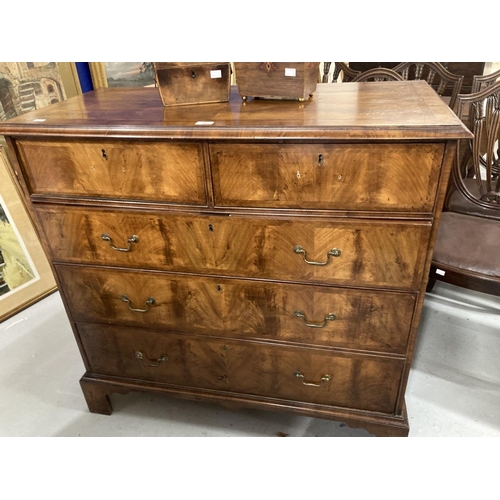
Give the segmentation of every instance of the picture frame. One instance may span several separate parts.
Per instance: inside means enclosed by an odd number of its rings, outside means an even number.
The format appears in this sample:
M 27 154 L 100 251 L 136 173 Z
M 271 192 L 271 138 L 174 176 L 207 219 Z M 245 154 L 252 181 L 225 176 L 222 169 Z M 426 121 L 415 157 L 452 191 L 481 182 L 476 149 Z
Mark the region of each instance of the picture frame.
M 75 62 L 58 62 L 57 64 L 59 68 L 60 73 L 62 82 L 64 87 L 67 99 L 68 98 L 83 94 L 77 69 Z
M 52 270 L 42 247 L 27 209 L 4 148 L 0 145 L 0 247 L 1 251 L 0 264 L 0 322 L 14 315 L 57 290 L 57 287 Z
M 42 108 L 78 95 L 83 94 L 75 62 L 0 62 L 0 120 L 7 120 L 33 110 Z
M 139 67 L 139 65 L 152 65 L 152 63 L 127 63 L 105 62 L 88 62 L 94 89 L 106 87 L 135 86 L 156 86 L 154 73 L 144 81 L 137 80 L 135 82 L 131 76 Z M 123 72 L 123 77 L 121 82 L 111 76 L 115 72 L 119 69 Z M 234 63 L 231 62 L 231 85 L 235 85 L 236 81 L 234 67 Z
M 148 62 L 89 62 L 89 67 L 92 79 L 94 89 L 106 87 L 135 87 L 140 86 L 155 87 L 155 75 L 152 63 Z

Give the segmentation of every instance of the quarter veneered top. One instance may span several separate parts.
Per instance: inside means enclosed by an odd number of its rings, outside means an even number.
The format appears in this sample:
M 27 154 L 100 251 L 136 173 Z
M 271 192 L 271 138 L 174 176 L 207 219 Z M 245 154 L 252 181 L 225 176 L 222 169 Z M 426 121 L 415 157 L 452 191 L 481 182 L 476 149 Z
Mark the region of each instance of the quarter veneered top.
M 329 84 L 319 84 L 313 97 L 306 101 L 253 99 L 243 102 L 236 87 L 232 87 L 230 102 L 176 107 L 163 107 L 157 88 L 111 88 L 99 89 L 0 123 L 0 134 L 17 136 L 36 135 L 115 137 L 144 137 L 202 139 L 349 140 L 459 139 L 472 137 L 469 131 L 429 85 L 423 81 L 396 81 Z

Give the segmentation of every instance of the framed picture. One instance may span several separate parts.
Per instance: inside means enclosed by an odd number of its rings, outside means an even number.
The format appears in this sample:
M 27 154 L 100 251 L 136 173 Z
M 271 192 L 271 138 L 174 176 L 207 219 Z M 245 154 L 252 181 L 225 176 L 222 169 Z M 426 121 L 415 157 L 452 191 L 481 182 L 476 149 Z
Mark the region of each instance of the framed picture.
M 155 86 L 155 73 L 152 62 L 90 62 L 89 66 L 92 78 L 92 82 L 95 89 L 105 87 L 120 87 Z
M 56 285 L 51 268 L 40 243 L 29 215 L 23 201 L 12 172 L 8 165 L 8 159 L 4 148 L 0 146 L 0 322 L 13 315 L 56 290 Z
M 33 110 L 42 108 L 82 93 L 75 63 L 35 62 L 0 62 L 0 120 L 5 120 Z
M 92 82 L 95 89 L 105 87 L 156 86 L 153 62 L 90 62 L 89 66 L 92 78 Z M 231 84 L 236 85 L 234 63 L 231 63 Z
M 58 62 L 57 65 L 59 69 L 62 84 L 64 88 L 67 99 L 82 94 L 82 89 L 81 87 L 77 69 L 75 62 Z

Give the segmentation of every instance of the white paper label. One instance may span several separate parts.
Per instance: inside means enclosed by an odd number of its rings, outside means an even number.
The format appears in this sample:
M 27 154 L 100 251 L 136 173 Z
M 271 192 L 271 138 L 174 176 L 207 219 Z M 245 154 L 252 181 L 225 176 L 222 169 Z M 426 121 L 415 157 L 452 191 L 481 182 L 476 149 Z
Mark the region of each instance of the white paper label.
M 442 276 L 444 276 L 445 275 L 445 271 L 440 269 L 436 269 L 436 274 L 438 274 Z
M 214 123 L 214 121 L 199 121 L 194 124 L 196 125 L 213 125 Z
M 296 77 L 296 69 L 294 68 L 285 68 L 285 76 Z
M 33 122 L 44 122 L 47 120 L 45 119 L 34 119 Z
M 212 79 L 217 78 L 222 78 L 222 71 L 220 70 L 211 70 L 210 72 L 210 76 Z

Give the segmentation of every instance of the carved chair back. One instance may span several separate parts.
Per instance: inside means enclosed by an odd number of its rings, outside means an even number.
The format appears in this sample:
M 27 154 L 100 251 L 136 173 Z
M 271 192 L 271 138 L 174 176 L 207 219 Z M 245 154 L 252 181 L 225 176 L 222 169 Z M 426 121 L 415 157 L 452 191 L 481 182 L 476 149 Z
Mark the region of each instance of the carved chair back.
M 360 73 L 352 79 L 352 82 L 379 81 L 403 81 L 404 79 L 402 75 L 392 70 L 387 68 L 380 67 L 378 68 L 374 68 Z
M 434 87 L 439 96 L 443 96 L 447 89 L 451 88 L 451 95 L 448 106 L 453 110 L 458 95 L 461 89 L 464 77 L 463 75 L 457 75 L 450 72 L 439 62 L 403 62 L 393 68 L 394 71 L 402 75 L 405 80 L 424 80 Z
M 436 242 L 427 291 L 431 291 L 434 282 L 438 280 L 490 294 L 500 295 L 500 187 L 499 164 L 500 116 L 500 81 L 477 93 L 459 95 L 457 99 L 457 113 L 459 117 L 467 116 L 469 130 L 474 134 L 473 140 L 461 141 L 457 150 L 457 156 L 453 166 L 451 188 L 452 194 L 442 214 Z
M 474 75 L 472 84 L 471 93 L 476 93 L 494 84 L 500 80 L 500 70 L 495 72 L 487 75 Z
M 462 207 L 459 211 L 487 217 L 500 219 L 500 148 L 499 144 L 500 136 L 500 81 L 476 93 L 459 95 L 457 101 L 457 115 L 464 120 L 475 137 L 465 143 L 460 143 L 457 152 L 457 159 L 452 173 L 454 186 L 458 192 L 468 202 L 469 210 Z M 451 199 L 448 208 L 454 210 Z
M 338 83 L 339 78 L 342 72 L 342 82 L 349 82 L 361 72 L 353 70 L 345 63 L 341 62 L 334 62 L 333 72 L 331 82 L 334 83 Z M 322 83 L 328 83 L 329 78 L 329 74 L 332 62 L 324 62 L 323 70 Z

